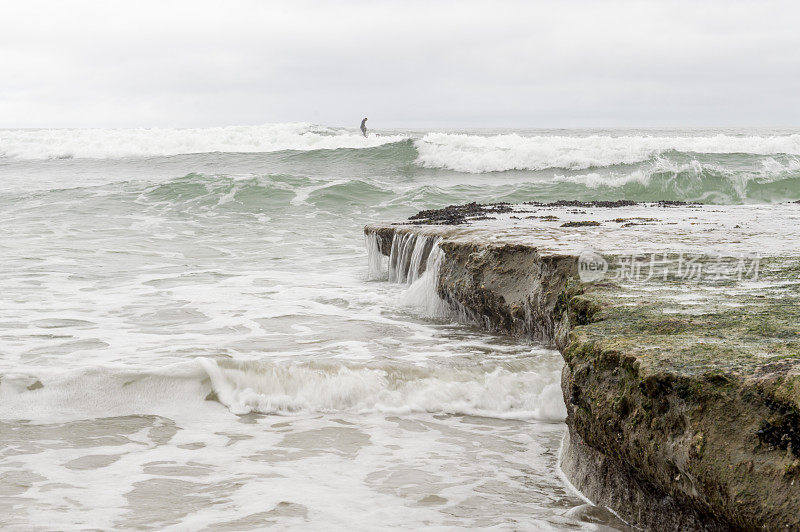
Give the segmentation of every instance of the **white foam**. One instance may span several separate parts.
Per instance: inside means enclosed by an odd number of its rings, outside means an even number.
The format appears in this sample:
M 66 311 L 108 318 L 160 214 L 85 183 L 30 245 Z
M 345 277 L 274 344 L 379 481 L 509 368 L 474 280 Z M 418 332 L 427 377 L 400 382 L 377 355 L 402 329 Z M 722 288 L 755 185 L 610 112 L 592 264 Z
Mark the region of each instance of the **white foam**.
M 65 371 L 52 367 L 35 367 L 28 373 L 4 373 L 0 379 L 0 419 L 7 420 L 24 419 L 40 422 L 62 422 L 71 420 L 140 414 L 153 414 L 177 417 L 184 417 L 202 409 L 208 413 L 204 400 L 210 389 L 204 373 L 197 368 L 196 364 L 183 362 L 145 371 L 138 371 L 117 366 L 96 367 Z
M 453 314 L 445 301 L 438 295 L 437 286 L 440 267 L 444 256 L 439 246 L 440 237 L 430 237 L 413 233 L 394 234 L 389 254 L 387 275 L 384 276 L 382 255 L 379 250 L 378 239 L 376 233 L 369 233 L 366 238 L 368 257 L 369 279 L 387 278 L 391 282 L 408 284 L 400 299 L 402 305 L 412 307 L 422 312 L 424 316 L 432 318 L 446 318 Z
M 618 187 L 631 183 L 635 183 L 645 186 L 649 185 L 653 177 L 660 174 L 675 177 L 681 175 L 699 179 L 706 173 L 713 173 L 726 178 L 736 190 L 740 198 L 746 197 L 746 184 L 751 181 L 770 182 L 793 176 L 800 167 L 800 160 L 793 156 L 783 161 L 779 161 L 772 157 L 767 157 L 760 161 L 760 166 L 750 171 L 735 172 L 716 164 L 700 162 L 694 159 L 686 163 L 678 163 L 658 155 L 654 160 L 643 166 L 632 170 L 617 172 L 592 172 L 566 175 L 558 174 L 553 177 L 553 181 L 580 184 L 593 189 L 604 187 Z
M 476 368 L 421 367 L 393 364 L 374 366 L 279 363 L 266 363 L 241 367 L 222 367 L 213 359 L 197 359 L 208 375 L 219 400 L 237 415 L 255 412 L 270 414 L 293 414 L 303 412 L 332 412 L 405 414 L 419 412 L 480 415 L 508 419 L 535 419 L 560 422 L 567 416 L 558 385 L 559 370 L 544 367 L 547 363 L 538 360 L 530 363 L 528 367 L 509 369 L 499 366 L 490 369 Z
M 428 168 L 443 168 L 461 172 L 476 173 L 516 170 L 540 170 L 548 168 L 559 168 L 575 170 L 641 162 L 671 150 L 696 153 L 743 153 L 764 155 L 779 154 L 800 154 L 800 134 L 765 136 L 736 136 L 720 134 L 711 136 L 605 136 L 601 135 L 583 136 L 523 136 L 515 133 L 490 136 L 438 133 L 429 133 L 415 142 L 418 153 L 417 163 Z
M 335 361 L 308 363 L 286 361 L 226 362 L 223 366 L 211 358 L 198 358 L 197 363 L 187 362 L 171 365 L 159 370 L 137 371 L 113 366 L 63 372 L 50 368 L 35 368 L 34 372 L 3 375 L 0 381 L 0 420 L 26 419 L 41 422 L 64 421 L 97 417 L 155 414 L 178 419 L 193 419 L 195 411 L 209 414 L 206 397 L 213 390 L 222 404 L 235 414 L 254 412 L 285 415 L 325 412 L 344 412 L 352 414 L 383 413 L 401 414 L 424 413 L 468 414 L 509 419 L 563 420 L 566 414 L 558 385 L 559 373 L 557 356 L 542 350 L 541 354 L 519 362 L 470 367 L 422 366 L 399 362 L 361 364 Z
M 365 244 L 367 249 L 368 265 L 368 279 L 373 280 L 385 280 L 387 276 L 384 264 L 384 259 L 379 247 L 377 235 L 374 233 L 369 233 L 365 235 Z
M 747 179 L 746 176 L 734 176 L 734 173 L 718 165 L 700 162 L 696 160 L 692 160 L 687 163 L 677 163 L 661 156 L 657 156 L 653 161 L 642 167 L 627 171 L 621 172 L 602 173 L 594 172 L 569 175 L 557 175 L 552 179 L 556 182 L 563 182 L 581 184 L 594 189 L 602 187 L 619 187 L 631 183 L 636 183 L 646 186 L 650 184 L 652 178 L 658 174 L 663 174 L 675 176 L 682 174 L 700 178 L 704 172 L 714 172 L 721 175 L 725 175 L 728 179 L 741 178 Z M 753 174 L 753 177 L 758 177 L 764 174 Z M 776 167 L 785 168 L 776 162 Z
M 165 128 L 117 129 L 66 129 L 0 130 L 0 157 L 23 159 L 82 158 L 109 158 L 163 156 L 181 154 L 217 152 L 271 152 L 285 150 L 309 150 L 351 148 L 367 148 L 404 140 L 403 136 L 374 136 L 365 137 L 358 132 L 340 128 L 329 128 L 306 123 L 279 123 L 263 125 L 188 129 Z
M 444 256 L 437 241 L 433 245 L 426 259 L 426 267 L 424 272 L 411 282 L 401 298 L 401 303 L 421 310 L 426 317 L 437 318 L 445 318 L 453 314 L 445 301 L 438 295 L 437 286 L 440 268 Z

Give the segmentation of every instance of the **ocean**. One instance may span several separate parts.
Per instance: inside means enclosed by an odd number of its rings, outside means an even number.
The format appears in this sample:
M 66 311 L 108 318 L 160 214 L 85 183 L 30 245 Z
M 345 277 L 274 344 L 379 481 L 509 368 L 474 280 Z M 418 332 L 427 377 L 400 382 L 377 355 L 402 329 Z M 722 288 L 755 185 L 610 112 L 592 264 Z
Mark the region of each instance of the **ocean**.
M 375 131 L 365 138 L 356 130 L 294 123 L 197 129 L 0 130 L 0 466 L 0 527 L 24 530 L 104 529 L 245 530 L 265 527 L 363 530 L 480 527 L 521 530 L 602 530 L 621 526 L 611 513 L 592 507 L 571 487 L 557 466 L 566 415 L 559 383 L 562 357 L 550 346 L 485 332 L 440 308 L 428 278 L 410 284 L 369 261 L 363 231 L 365 223 L 403 220 L 421 210 L 463 203 L 586 200 L 686 201 L 718 204 L 763 203 L 800 200 L 800 131 L 780 129 Z

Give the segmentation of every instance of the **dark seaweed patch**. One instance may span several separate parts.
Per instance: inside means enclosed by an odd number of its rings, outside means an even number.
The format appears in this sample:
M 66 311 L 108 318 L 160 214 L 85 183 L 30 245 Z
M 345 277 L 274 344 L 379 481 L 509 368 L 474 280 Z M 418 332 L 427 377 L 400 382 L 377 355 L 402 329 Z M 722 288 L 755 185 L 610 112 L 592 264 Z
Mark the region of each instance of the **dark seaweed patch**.
M 600 226 L 602 223 L 595 221 L 572 221 L 564 223 L 560 227 L 579 227 L 596 226 Z

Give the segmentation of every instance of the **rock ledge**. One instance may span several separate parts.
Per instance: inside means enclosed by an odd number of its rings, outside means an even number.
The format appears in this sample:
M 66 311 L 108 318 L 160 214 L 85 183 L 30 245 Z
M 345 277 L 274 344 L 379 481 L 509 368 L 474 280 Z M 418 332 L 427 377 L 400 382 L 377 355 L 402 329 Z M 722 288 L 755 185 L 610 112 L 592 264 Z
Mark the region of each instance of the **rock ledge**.
M 435 246 L 442 254 L 436 281 L 437 294 L 464 317 L 490 329 L 550 342 L 560 350 L 565 362 L 562 380 L 570 439 L 563 466 L 570 479 L 594 501 L 610 507 L 631 524 L 648 529 L 800 529 L 800 233 L 800 207 L 794 204 L 719 207 L 699 205 L 643 204 L 576 205 L 568 203 L 452 207 L 441 216 L 430 210 L 414 218 L 413 223 L 369 226 L 364 229 L 378 253 L 389 257 L 395 268 L 417 269 Z M 586 254 L 606 264 L 602 275 L 586 282 Z M 418 254 L 400 252 L 399 239 Z

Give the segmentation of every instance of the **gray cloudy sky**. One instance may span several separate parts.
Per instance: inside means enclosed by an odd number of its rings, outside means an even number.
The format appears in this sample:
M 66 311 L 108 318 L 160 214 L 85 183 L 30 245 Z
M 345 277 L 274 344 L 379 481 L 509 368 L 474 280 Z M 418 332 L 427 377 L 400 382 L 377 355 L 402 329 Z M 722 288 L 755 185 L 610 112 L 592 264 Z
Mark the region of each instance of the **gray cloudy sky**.
M 369 116 L 372 127 L 517 127 L 767 125 L 800 127 L 800 2 L 556 1 L 551 2 L 393 1 L 280 2 L 252 1 L 91 1 L 53 2 L 0 0 L 0 127 L 208 126 L 293 121 L 356 126 L 362 116 Z

